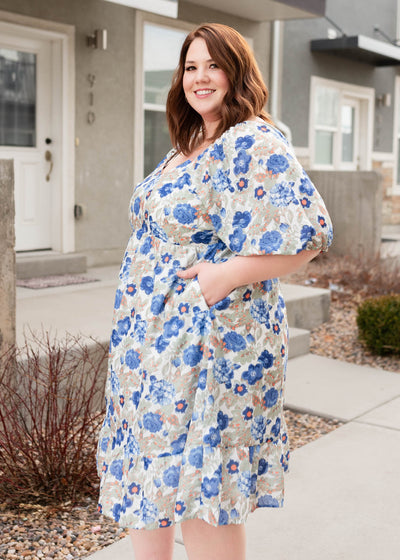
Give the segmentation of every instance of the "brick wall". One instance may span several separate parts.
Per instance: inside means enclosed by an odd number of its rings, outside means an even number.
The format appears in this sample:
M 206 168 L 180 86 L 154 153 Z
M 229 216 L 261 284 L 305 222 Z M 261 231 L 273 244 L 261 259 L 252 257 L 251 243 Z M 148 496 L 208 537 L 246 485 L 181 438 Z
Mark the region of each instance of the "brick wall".
M 382 216 L 383 224 L 400 224 L 400 194 L 393 194 L 394 174 L 394 164 L 389 161 L 373 161 L 373 169 L 381 174 L 382 180 L 383 199 L 382 204 Z

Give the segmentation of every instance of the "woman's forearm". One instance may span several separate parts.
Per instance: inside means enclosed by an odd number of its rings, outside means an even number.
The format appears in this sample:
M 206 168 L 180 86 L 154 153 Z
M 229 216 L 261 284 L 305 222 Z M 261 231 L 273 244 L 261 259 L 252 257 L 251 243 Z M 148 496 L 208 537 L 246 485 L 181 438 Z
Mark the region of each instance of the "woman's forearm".
M 246 285 L 283 276 L 294 272 L 319 254 L 320 250 L 304 250 L 294 255 L 275 255 L 237 256 L 224 263 L 224 272 L 229 278 L 232 285 L 232 289 Z
M 320 251 L 309 251 L 305 250 L 295 255 L 271 255 L 249 256 L 236 256 L 225 262 L 219 263 L 201 262 L 185 270 L 176 271 L 179 278 L 190 279 L 197 276 L 202 293 L 208 305 L 211 306 L 225 298 L 231 291 L 238 287 L 286 275 L 296 270 L 316 256 Z

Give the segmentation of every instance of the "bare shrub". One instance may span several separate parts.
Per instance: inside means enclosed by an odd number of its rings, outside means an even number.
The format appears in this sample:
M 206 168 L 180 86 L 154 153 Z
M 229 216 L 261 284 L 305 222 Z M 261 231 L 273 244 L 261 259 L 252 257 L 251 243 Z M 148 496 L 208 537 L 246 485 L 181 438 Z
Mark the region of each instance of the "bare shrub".
M 288 280 L 300 283 L 310 283 L 310 278 L 313 285 L 325 288 L 331 288 L 333 294 L 340 298 L 357 294 L 359 301 L 367 297 L 400 293 L 400 265 L 389 261 L 385 261 L 378 258 L 374 259 L 358 259 L 351 257 L 339 257 L 328 253 L 320 255 L 299 272 L 289 277 Z
M 47 332 L 40 336 L 32 334 L 23 347 L 12 347 L 0 356 L 0 500 L 16 506 L 21 503 L 58 504 L 67 501 L 75 502 L 79 497 L 96 493 L 98 484 L 95 465 L 95 450 L 97 433 L 103 414 L 102 407 L 104 380 L 102 373 L 107 351 L 101 344 L 93 341 L 91 345 L 85 344 L 82 338 L 67 335 L 63 341 L 53 340 Z

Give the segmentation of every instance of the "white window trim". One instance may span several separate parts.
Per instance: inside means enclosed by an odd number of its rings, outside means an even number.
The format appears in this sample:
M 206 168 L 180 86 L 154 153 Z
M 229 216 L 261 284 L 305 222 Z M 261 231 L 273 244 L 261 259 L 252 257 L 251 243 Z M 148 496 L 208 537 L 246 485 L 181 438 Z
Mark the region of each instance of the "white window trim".
M 144 25 L 148 23 L 181 30 L 189 32 L 193 29 L 194 25 L 190 23 L 140 11 L 138 10 L 136 14 L 135 47 L 135 80 L 134 103 L 134 123 L 133 127 L 134 133 L 133 143 L 134 149 L 133 159 L 134 163 L 133 168 L 133 178 L 134 184 L 138 183 L 143 179 L 144 157 L 144 108 L 148 105 L 144 103 L 143 61 L 144 29 Z M 160 107 L 155 109 L 155 105 L 151 104 L 151 110 L 157 110 L 164 111 L 164 107 Z
M 365 170 L 372 170 L 372 150 L 373 130 L 375 89 L 333 80 L 313 76 L 311 77 L 310 98 L 309 123 L 309 135 L 310 163 L 311 169 L 326 170 L 334 170 L 338 168 L 334 165 L 323 165 L 315 163 L 315 113 L 314 109 L 316 101 L 316 88 L 323 86 L 338 89 L 340 96 L 340 107 L 344 96 L 357 99 L 364 103 L 362 110 L 367 116 L 360 134 L 366 143 L 362 152 L 362 160 L 360 163 L 360 169 Z M 336 135 L 334 141 L 334 151 L 338 152 L 340 148 Z M 360 118 L 361 123 L 360 126 L 364 123 Z
M 394 159 L 393 180 L 392 190 L 390 194 L 398 196 L 400 195 L 400 185 L 397 184 L 398 146 L 397 135 L 397 131 L 399 127 L 400 121 L 400 76 L 396 76 L 395 81 L 395 106 L 394 115 L 393 138 L 393 155 Z

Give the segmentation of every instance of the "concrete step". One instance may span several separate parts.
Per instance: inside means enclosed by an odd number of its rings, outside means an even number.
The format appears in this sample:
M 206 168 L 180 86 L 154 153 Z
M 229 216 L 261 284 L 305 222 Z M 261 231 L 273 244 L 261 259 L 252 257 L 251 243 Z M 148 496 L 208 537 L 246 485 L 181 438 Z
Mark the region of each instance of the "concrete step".
M 286 304 L 289 327 L 311 330 L 329 319 L 330 301 L 330 290 L 282 283 L 282 291 Z
M 310 345 L 310 331 L 293 327 L 289 327 L 289 353 L 288 358 L 290 359 L 298 357 L 309 353 Z
M 53 275 L 74 274 L 84 273 L 87 269 L 86 256 L 78 253 L 63 254 L 52 252 L 39 251 L 30 253 L 18 253 L 16 259 L 16 274 L 18 279 L 24 279 L 36 277 L 40 277 Z

